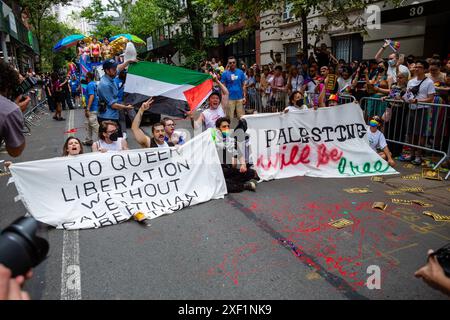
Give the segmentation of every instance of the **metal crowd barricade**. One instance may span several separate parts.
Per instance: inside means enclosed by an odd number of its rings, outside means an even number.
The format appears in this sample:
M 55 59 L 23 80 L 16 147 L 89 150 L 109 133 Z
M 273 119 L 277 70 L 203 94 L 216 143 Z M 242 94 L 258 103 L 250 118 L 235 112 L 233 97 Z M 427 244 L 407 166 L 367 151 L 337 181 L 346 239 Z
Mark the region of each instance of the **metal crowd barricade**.
M 28 93 L 31 100 L 26 110 L 23 115 L 24 119 L 24 130 L 23 130 L 25 134 L 30 135 L 32 126 L 38 126 L 40 121 L 42 117 L 48 114 L 45 109 L 45 107 L 47 104 L 47 100 L 42 94 L 41 88 L 36 87 Z
M 365 118 L 367 120 L 376 115 L 381 117 L 384 122 L 384 126 L 383 130 L 387 141 L 398 144 L 442 155 L 442 157 L 433 168 L 435 170 L 449 157 L 450 153 L 449 136 L 450 138 L 450 105 L 445 104 L 425 103 L 420 103 L 416 105 L 412 105 L 402 100 L 395 100 L 365 97 L 361 99 L 361 108 L 363 109 Z M 449 178 L 450 174 L 449 172 L 445 178 Z
M 305 92 L 304 97 L 304 104 L 308 106 L 308 108 L 312 108 L 320 106 L 319 105 L 319 100 L 320 94 L 318 93 Z M 339 100 L 338 103 L 340 105 L 349 103 L 356 102 L 356 98 L 354 96 L 350 95 L 345 95 L 342 94 L 338 95 Z M 327 100 L 331 94 L 327 92 L 326 97 Z

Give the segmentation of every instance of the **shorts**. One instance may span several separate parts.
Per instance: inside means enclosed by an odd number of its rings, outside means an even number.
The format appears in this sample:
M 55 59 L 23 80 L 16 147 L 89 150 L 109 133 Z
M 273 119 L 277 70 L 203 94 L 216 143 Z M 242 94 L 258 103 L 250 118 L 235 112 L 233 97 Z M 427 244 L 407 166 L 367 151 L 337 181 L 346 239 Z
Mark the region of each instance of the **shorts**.
M 71 95 L 73 98 L 81 96 L 80 95 L 80 94 L 77 90 L 76 92 L 72 91 Z

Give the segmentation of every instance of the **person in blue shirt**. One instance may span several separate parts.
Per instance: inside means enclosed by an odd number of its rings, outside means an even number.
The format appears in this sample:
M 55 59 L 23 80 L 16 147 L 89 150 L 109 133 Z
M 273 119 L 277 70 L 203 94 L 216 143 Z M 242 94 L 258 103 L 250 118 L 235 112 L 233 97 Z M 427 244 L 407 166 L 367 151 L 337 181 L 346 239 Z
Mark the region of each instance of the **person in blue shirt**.
M 118 123 L 119 138 L 123 136 L 121 127 L 119 121 L 119 110 L 134 110 L 133 105 L 125 105 L 119 102 L 119 90 L 115 81 L 117 73 L 123 70 L 131 63 L 136 61 L 130 60 L 118 65 L 114 59 L 108 59 L 103 64 L 103 69 L 105 73 L 102 77 L 98 85 L 99 107 L 99 112 L 97 116 L 98 122 L 109 120 Z M 105 108 L 102 107 L 104 104 Z
M 85 118 L 86 137 L 84 141 L 83 140 L 83 145 L 91 146 L 93 143 L 93 136 L 97 136 L 99 128 L 99 123 L 97 119 L 98 109 L 98 101 L 97 84 L 95 83 L 93 74 L 89 71 L 86 75 L 86 80 L 88 83 L 85 94 L 86 107 L 85 112 Z
M 71 91 L 71 95 L 75 103 L 76 108 L 77 107 L 81 107 L 80 106 L 81 89 L 80 82 L 75 74 L 73 74 L 70 81 L 69 82 Z
M 223 73 L 221 78 L 221 82 L 225 85 L 229 92 L 229 100 L 228 105 L 225 109 L 227 116 L 232 120 L 235 116 L 235 110 L 238 120 L 244 113 L 244 106 L 246 103 L 246 99 L 247 93 L 244 84 L 246 77 L 243 71 L 237 68 L 237 63 L 235 57 L 232 56 L 228 58 L 228 65 L 229 69 Z

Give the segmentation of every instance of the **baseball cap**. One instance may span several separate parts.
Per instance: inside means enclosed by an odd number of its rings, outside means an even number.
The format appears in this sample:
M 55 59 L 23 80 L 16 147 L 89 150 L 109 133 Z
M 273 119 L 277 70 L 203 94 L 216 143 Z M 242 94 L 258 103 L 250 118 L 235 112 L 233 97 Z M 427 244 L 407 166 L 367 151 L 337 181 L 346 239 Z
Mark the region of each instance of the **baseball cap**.
M 339 98 L 338 95 L 334 94 L 331 94 L 329 97 L 328 101 L 334 101 L 339 102 Z
M 117 64 L 115 60 L 113 59 L 110 59 L 106 60 L 103 64 L 103 70 L 114 68 L 118 67 L 117 66 Z

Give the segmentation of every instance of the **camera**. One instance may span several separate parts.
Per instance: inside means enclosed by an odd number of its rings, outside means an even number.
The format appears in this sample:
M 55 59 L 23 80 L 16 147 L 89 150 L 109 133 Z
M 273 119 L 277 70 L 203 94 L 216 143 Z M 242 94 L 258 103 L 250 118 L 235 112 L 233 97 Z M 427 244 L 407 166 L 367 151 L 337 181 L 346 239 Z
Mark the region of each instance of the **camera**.
M 28 77 L 24 79 L 20 84 L 14 91 L 14 96 L 17 97 L 20 95 L 26 95 L 30 90 L 34 88 L 35 85 L 37 85 L 37 81 L 33 78 L 32 77 Z
M 14 222 L 0 233 L 0 264 L 2 264 L 11 270 L 13 277 L 23 275 L 32 268 L 38 265 L 46 258 L 49 248 L 48 242 L 44 239 L 36 236 L 38 225 L 37 221 L 33 218 L 29 217 L 22 217 L 14 221 Z
M 431 256 L 436 256 L 437 260 L 443 269 L 446 276 L 450 278 L 450 243 L 445 246 L 432 253 Z

